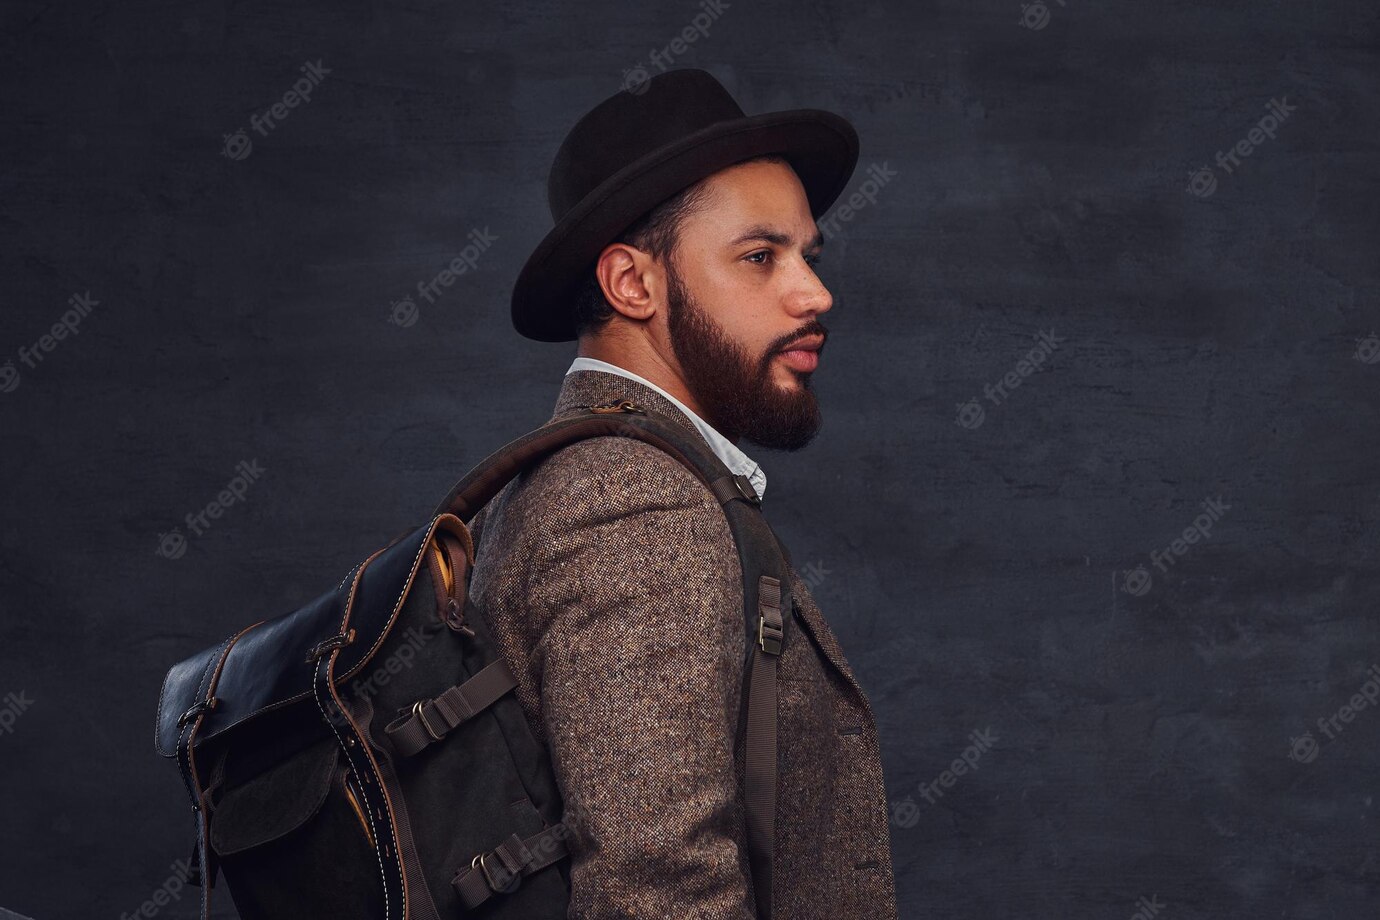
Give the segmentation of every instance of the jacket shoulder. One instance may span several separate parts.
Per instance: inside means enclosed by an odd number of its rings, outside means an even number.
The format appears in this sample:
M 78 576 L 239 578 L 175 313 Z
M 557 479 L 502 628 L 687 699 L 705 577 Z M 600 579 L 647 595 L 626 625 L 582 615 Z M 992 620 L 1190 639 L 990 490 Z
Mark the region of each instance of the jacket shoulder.
M 710 548 L 714 555 L 731 555 L 736 563 L 737 552 L 727 518 L 713 493 L 693 471 L 663 449 L 635 438 L 610 435 L 584 439 L 559 449 L 514 477 L 486 506 L 479 556 L 492 546 L 501 546 L 504 554 L 529 550 L 584 531 L 599 534 L 600 539 L 654 544 L 667 541 L 702 551 Z M 641 532 L 643 521 L 651 531 Z
M 724 517 L 711 490 L 682 462 L 660 448 L 636 438 L 619 436 L 597 436 L 570 444 L 535 464 L 511 482 L 513 503 L 576 520 L 601 514 L 599 509 L 621 513 L 676 507 L 709 509 Z

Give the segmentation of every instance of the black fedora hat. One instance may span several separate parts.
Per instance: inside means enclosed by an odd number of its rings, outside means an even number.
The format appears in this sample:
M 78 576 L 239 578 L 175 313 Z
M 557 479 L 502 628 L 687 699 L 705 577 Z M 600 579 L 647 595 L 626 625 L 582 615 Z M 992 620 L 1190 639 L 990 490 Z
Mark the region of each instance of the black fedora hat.
M 660 73 L 601 102 L 577 122 L 558 149 L 548 179 L 548 201 L 555 225 L 526 261 L 514 287 L 511 309 L 513 325 L 522 336 L 547 343 L 575 340 L 572 291 L 606 246 L 645 213 L 686 187 L 734 163 L 762 154 L 777 153 L 786 158 L 802 182 L 813 216 L 819 217 L 842 192 L 856 165 L 859 150 L 857 133 L 845 118 L 824 110 L 800 109 L 746 116 L 725 88 L 710 74 L 700 69 L 679 69 Z

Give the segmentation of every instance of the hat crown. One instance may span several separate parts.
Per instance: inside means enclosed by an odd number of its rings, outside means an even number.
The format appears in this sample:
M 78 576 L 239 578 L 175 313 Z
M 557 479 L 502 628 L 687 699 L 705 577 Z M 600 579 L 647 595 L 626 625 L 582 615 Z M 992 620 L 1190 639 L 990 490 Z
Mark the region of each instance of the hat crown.
M 707 71 L 687 68 L 657 74 L 609 97 L 583 116 L 570 130 L 557 152 L 548 178 L 548 205 L 556 223 L 590 193 L 619 170 L 658 149 L 720 122 L 744 117 L 743 111 L 723 86 Z

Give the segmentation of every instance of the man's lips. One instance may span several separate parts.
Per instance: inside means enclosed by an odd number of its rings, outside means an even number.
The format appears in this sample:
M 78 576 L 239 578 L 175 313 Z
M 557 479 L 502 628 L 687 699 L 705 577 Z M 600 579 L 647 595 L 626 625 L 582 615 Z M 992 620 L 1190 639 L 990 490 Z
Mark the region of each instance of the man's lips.
M 823 339 L 820 335 L 797 342 L 791 347 L 780 352 L 780 356 L 787 365 L 798 371 L 805 372 L 813 371 L 817 368 L 819 360 L 819 351 L 823 343 Z

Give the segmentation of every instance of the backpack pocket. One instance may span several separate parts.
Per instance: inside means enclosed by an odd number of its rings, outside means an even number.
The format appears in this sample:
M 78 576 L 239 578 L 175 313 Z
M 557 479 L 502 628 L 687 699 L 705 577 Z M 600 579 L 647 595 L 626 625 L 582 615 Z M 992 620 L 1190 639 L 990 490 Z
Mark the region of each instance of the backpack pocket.
M 361 798 L 334 735 L 316 742 L 222 794 L 211 816 L 210 840 L 242 920 L 289 916 L 297 918 L 361 918 L 383 916 L 382 886 L 379 871 L 344 873 L 340 868 L 377 865 L 369 819 L 372 812 Z
M 339 749 L 334 737 L 327 737 L 223 794 L 213 813 L 210 836 L 213 848 L 221 857 L 233 855 L 278 839 L 298 828 L 321 809 L 335 779 L 339 757 Z

